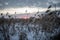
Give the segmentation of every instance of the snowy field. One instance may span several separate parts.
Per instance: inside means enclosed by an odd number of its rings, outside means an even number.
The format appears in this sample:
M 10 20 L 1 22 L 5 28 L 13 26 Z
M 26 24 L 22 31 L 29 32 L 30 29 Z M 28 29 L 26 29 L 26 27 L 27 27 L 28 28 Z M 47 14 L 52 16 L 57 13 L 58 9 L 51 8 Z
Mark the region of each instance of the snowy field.
M 58 34 L 60 32 L 60 28 L 58 28 L 51 31 L 53 32 L 48 32 L 42 31 L 42 26 L 38 25 L 39 24 L 35 24 L 29 23 L 28 25 L 26 24 L 18 23 L 12 24 L 14 23 L 10 24 L 8 27 L 10 28 L 8 28 L 9 32 L 6 32 L 6 36 L 8 34 L 10 38 L 10 40 L 51 40 L 51 36 L 52 38 L 53 36 Z M 0 32 L 0 40 L 4 40 L 3 32 Z M 7 27 L 7 24 L 4 24 L 5 27 Z M 0 28 L 1 29 L 2 29 L 1 25 Z

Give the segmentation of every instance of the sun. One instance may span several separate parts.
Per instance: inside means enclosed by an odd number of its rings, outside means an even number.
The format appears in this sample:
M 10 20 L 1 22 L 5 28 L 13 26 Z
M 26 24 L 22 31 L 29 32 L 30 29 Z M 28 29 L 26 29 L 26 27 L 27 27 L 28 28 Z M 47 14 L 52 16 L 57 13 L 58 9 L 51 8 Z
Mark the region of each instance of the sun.
M 20 18 L 25 19 L 29 19 L 29 16 L 23 16 Z

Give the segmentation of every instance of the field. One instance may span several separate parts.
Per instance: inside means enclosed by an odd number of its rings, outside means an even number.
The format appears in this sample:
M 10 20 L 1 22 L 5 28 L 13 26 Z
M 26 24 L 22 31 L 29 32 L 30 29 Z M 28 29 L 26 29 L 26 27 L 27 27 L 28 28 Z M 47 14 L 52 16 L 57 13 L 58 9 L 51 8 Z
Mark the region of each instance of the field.
M 55 12 L 54 10 L 53 12 L 51 12 L 47 14 L 38 15 L 39 18 L 31 17 L 27 19 L 23 19 L 15 18 L 17 19 L 11 18 L 9 15 L 9 18 L 4 18 L 2 15 L 0 18 L 0 40 L 52 40 L 58 40 L 57 36 L 58 38 L 57 34 L 58 36 L 60 33 L 60 18 L 58 13 L 57 15 L 57 12 L 59 13 L 60 13 L 59 11 L 57 11 Z M 56 39 L 55 39 L 55 35 L 56 37 Z

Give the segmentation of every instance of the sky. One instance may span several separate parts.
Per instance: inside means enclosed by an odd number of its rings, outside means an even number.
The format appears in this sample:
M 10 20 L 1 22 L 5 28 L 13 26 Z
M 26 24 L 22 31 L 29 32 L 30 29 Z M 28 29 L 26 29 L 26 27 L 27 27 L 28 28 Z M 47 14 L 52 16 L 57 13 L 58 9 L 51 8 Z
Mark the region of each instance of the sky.
M 59 9 L 60 5 L 60 0 L 0 0 L 0 12 L 7 13 L 5 12 L 10 12 L 11 14 L 15 12 L 16 11 L 18 13 L 25 13 L 25 9 L 26 10 L 31 13 L 31 12 L 34 13 L 32 12 L 37 12 L 39 8 L 40 13 L 41 12 L 45 10 L 46 10 L 46 8 L 50 5 L 56 4 L 56 5 Z M 53 7 L 54 7 L 54 6 L 53 5 Z

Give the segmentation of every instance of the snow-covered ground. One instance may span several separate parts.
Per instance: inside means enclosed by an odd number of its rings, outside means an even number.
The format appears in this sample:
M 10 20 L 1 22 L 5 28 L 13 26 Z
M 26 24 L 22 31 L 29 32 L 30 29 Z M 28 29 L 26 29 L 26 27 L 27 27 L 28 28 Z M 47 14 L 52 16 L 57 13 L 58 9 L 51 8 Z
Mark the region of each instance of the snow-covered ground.
M 53 29 L 55 30 L 51 33 L 42 31 L 41 27 L 42 29 L 42 27 L 36 24 L 36 25 L 29 23 L 31 24 L 25 25 L 27 24 L 21 25 L 21 23 L 16 23 L 14 24 L 10 24 L 9 28 L 10 26 L 9 31 L 10 40 L 51 40 L 50 37 L 55 35 L 59 33 L 60 32 L 60 28 L 56 29 Z M 4 38 L 2 33 L 0 31 L 0 40 L 3 40 Z M 6 26 L 6 25 L 5 24 L 5 26 Z

